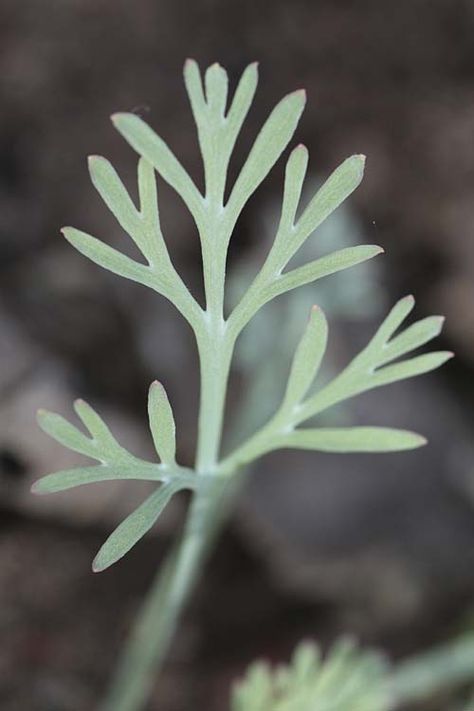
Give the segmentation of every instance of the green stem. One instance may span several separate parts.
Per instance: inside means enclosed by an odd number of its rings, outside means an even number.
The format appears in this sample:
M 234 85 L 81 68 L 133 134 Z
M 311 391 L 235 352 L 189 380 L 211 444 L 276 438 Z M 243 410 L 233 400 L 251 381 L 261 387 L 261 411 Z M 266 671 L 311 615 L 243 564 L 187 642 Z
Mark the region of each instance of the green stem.
M 224 321 L 219 318 L 212 326 L 211 334 L 206 338 L 198 343 L 201 371 L 201 387 L 200 410 L 198 426 L 198 440 L 196 462 L 196 474 L 212 474 L 215 470 L 218 461 L 227 386 L 232 355 L 232 348 L 226 346 Z
M 217 496 L 216 483 L 222 483 L 216 479 L 210 483 L 214 488 L 203 488 L 194 497 L 182 537 L 177 547 L 169 556 L 165 564 L 160 569 L 134 624 L 130 637 L 121 655 L 114 678 L 101 711 L 138 711 L 143 708 L 172 640 L 179 617 L 195 584 L 207 548 L 209 513 Z
M 165 658 L 181 614 L 194 588 L 201 566 L 219 527 L 214 524 L 219 511 L 219 501 L 227 484 L 219 476 L 208 476 L 215 472 L 219 453 L 226 393 L 233 348 L 233 344 L 226 337 L 226 328 L 223 319 L 223 290 L 219 298 L 208 303 L 205 327 L 197 339 L 201 370 L 201 388 L 196 466 L 196 477 L 202 476 L 201 481 L 194 495 L 181 541 L 157 576 L 138 616 L 129 640 L 124 649 L 107 697 L 101 711 L 141 711 Z M 209 271 L 222 268 L 222 261 L 215 260 Z M 223 274 L 215 277 L 223 279 Z

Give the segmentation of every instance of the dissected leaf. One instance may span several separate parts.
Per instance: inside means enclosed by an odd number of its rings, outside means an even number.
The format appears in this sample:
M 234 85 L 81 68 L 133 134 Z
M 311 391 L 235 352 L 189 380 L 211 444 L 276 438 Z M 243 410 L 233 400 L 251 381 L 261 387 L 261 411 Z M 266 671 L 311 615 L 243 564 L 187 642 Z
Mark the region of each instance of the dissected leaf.
M 160 382 L 156 381 L 151 386 L 149 391 L 148 408 L 150 427 L 155 447 L 161 461 L 164 465 L 171 466 L 174 464 L 176 451 L 175 430 L 175 424 L 172 410 L 166 392 Z
M 177 489 L 176 485 L 167 484 L 162 486 L 150 496 L 114 530 L 100 549 L 93 562 L 93 572 L 100 572 L 111 566 L 121 558 L 151 529 Z
M 89 164 L 93 184 L 119 222 L 136 243 L 149 264 L 141 264 L 85 232 L 69 227 L 63 229 L 66 239 L 89 259 L 117 274 L 146 285 L 171 299 L 195 331 L 200 353 L 212 359 L 222 349 L 229 357 L 237 336 L 260 307 L 279 294 L 364 261 L 383 251 L 373 244 L 340 250 L 294 269 L 284 271 L 307 237 L 355 190 L 363 176 L 365 157 L 358 154 L 347 159 L 333 172 L 297 218 L 309 153 L 301 144 L 293 150 L 287 163 L 280 224 L 272 249 L 248 291 L 226 322 L 223 318 L 227 248 L 232 229 L 249 197 L 260 185 L 291 140 L 306 102 L 304 90 L 287 95 L 273 110 L 261 129 L 224 206 L 227 171 L 235 140 L 251 104 L 258 81 L 257 64 L 248 66 L 241 78 L 227 114 L 228 74 L 216 63 L 207 69 L 203 80 L 197 63 L 188 59 L 183 72 L 196 123 L 203 160 L 206 191 L 205 197 L 165 142 L 136 114 L 119 113 L 112 117 L 116 128 L 140 156 L 138 167 L 139 208 L 132 199 L 112 164 L 102 157 L 91 157 Z M 424 443 L 423 437 L 410 432 L 380 427 L 328 428 L 296 428 L 300 424 L 334 404 L 369 389 L 433 370 L 452 356 L 447 352 L 430 353 L 395 362 L 435 337 L 441 329 L 441 317 L 431 317 L 417 322 L 398 335 L 393 335 L 414 306 L 412 296 L 397 303 L 366 348 L 343 371 L 317 393 L 308 396 L 326 347 L 327 326 L 323 313 L 315 310 L 294 355 L 283 405 L 272 419 L 224 461 L 214 465 L 219 474 L 227 474 L 266 451 L 286 446 L 332 451 L 391 451 L 414 448 Z M 102 465 L 58 472 L 38 480 L 33 489 L 39 493 L 65 490 L 79 485 L 111 479 L 144 479 L 163 482 L 161 486 L 112 533 L 95 558 L 94 570 L 103 570 L 124 555 L 151 527 L 175 491 L 181 488 L 198 489 L 199 478 L 176 464 L 175 425 L 172 410 L 163 387 L 155 382 L 150 389 L 148 404 L 150 428 L 161 464 L 146 463 L 123 450 L 99 415 L 84 402 L 78 401 L 75 406 L 92 439 L 58 415 L 42 412 L 38 419 L 43 429 L 66 447 L 100 461 Z M 160 225 L 155 169 L 182 198 L 195 219 L 201 241 L 206 305 L 201 309 L 172 265 Z M 254 674 L 254 686 L 263 694 L 292 689 L 291 705 L 270 707 L 272 711 L 302 711 L 301 682 L 319 669 L 319 656 L 304 649 L 295 656 L 293 671 L 281 672 L 275 686 L 270 673 L 261 667 Z M 303 699 L 320 710 L 342 682 L 352 689 L 365 689 L 364 664 L 350 670 L 354 651 L 336 648 L 317 677 L 316 696 Z M 227 374 L 215 368 L 215 406 L 224 400 Z M 201 432 L 216 423 L 212 399 L 207 397 L 209 412 L 203 407 Z M 363 711 L 382 711 L 375 706 L 363 707 Z M 264 700 L 261 711 L 271 711 Z M 218 449 L 217 439 L 208 449 Z M 353 704 L 346 711 L 359 709 Z

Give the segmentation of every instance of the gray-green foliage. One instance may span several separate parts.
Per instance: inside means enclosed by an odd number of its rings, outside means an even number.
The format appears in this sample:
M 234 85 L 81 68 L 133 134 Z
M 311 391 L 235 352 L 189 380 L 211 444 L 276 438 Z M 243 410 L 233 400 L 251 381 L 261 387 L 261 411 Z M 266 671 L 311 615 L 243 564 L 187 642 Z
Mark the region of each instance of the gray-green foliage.
M 319 646 L 309 642 L 301 644 L 296 650 L 290 663 L 272 669 L 267 662 L 255 662 L 250 666 L 243 679 L 234 686 L 231 702 L 231 711 L 396 711 L 410 708 L 420 702 L 439 699 L 443 709 L 447 707 L 448 699 L 455 690 L 471 688 L 474 677 L 474 636 L 469 632 L 445 643 L 414 655 L 396 663 L 391 662 L 378 652 L 357 647 L 350 639 L 342 638 L 335 642 L 323 659 Z M 474 699 L 469 693 L 470 703 L 448 707 L 454 711 L 472 711 Z
M 286 292 L 364 262 L 384 250 L 374 244 L 342 248 L 293 268 L 291 261 L 317 227 L 360 185 L 366 158 L 356 154 L 340 164 L 304 206 L 300 204 L 308 163 L 308 150 L 300 144 L 291 151 L 286 163 L 281 212 L 274 241 L 261 268 L 231 313 L 224 314 L 226 261 L 230 239 L 242 209 L 288 146 L 307 100 L 303 91 L 292 92 L 276 106 L 261 129 L 225 201 L 228 165 L 240 130 L 251 105 L 257 85 L 257 67 L 254 63 L 245 70 L 229 104 L 227 73 L 217 64 L 210 66 L 203 78 L 196 63 L 189 60 L 184 67 L 185 83 L 196 125 L 204 165 L 205 189 L 201 191 L 163 140 L 138 115 L 121 113 L 112 116 L 115 127 L 138 154 L 138 205 L 133 201 L 115 169 L 105 158 L 94 156 L 89 159 L 90 178 L 101 197 L 142 254 L 143 260 L 132 259 L 87 233 L 71 227 L 62 229 L 67 240 L 89 259 L 112 272 L 146 286 L 170 300 L 195 332 L 201 367 L 201 397 L 196 465 L 192 472 L 176 463 L 175 421 L 166 393 L 156 382 L 151 386 L 148 406 L 151 433 L 160 462 L 145 462 L 126 451 L 115 439 L 101 419 L 86 403 L 76 402 L 76 411 L 91 436 L 54 414 L 41 412 L 38 420 L 45 431 L 67 447 L 99 462 L 97 465 L 51 475 L 35 484 L 35 491 L 45 493 L 108 479 L 144 479 L 156 482 L 157 490 L 115 530 L 99 552 L 93 567 L 101 571 L 123 556 L 151 527 L 171 497 L 180 489 L 192 489 L 197 502 L 196 515 L 202 519 L 204 507 L 199 504 L 209 499 L 209 478 L 230 477 L 242 466 L 272 450 L 288 447 L 335 452 L 382 452 L 415 448 L 425 441 L 415 433 L 374 426 L 347 428 L 299 427 L 303 423 L 336 404 L 365 391 L 434 370 L 452 355 L 443 351 L 412 357 L 412 352 L 440 333 L 440 317 L 426 318 L 395 334 L 415 304 L 410 296 L 397 303 L 365 349 L 342 372 L 321 388 L 316 387 L 318 370 L 325 353 L 328 330 L 324 314 L 315 306 L 294 355 L 282 404 L 266 424 L 221 461 L 219 453 L 227 381 L 236 339 L 255 314 L 269 301 Z M 156 173 L 176 190 L 193 217 L 201 244 L 206 306 L 202 307 L 193 297 L 172 263 L 160 224 Z
M 231 711 L 387 711 L 391 708 L 388 671 L 384 658 L 375 652 L 359 650 L 352 641 L 343 639 L 335 643 L 323 660 L 319 647 L 310 643 L 303 643 L 297 648 L 289 665 L 273 669 L 264 662 L 254 663 L 249 669 L 244 679 L 235 685 L 232 698 Z

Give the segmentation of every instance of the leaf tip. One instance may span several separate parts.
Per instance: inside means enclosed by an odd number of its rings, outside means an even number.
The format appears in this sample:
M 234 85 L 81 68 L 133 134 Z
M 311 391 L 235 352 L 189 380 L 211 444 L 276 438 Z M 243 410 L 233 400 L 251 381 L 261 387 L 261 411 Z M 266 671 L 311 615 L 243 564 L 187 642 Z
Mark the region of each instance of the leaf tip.
M 306 104 L 307 97 L 307 93 L 306 89 L 302 88 L 293 92 L 291 95 L 298 98 L 304 106 L 305 102 Z
M 35 495 L 41 495 L 45 492 L 42 491 L 41 484 L 41 480 L 37 480 L 32 484 L 30 488 L 30 492 Z
M 433 321 L 434 320 L 436 324 L 436 328 L 435 335 L 439 335 L 443 329 L 446 318 L 446 317 L 442 315 L 438 315 L 433 317 Z
M 69 242 L 71 242 L 75 230 L 76 229 L 71 226 L 65 226 L 60 229 L 60 232 L 65 239 Z
M 99 558 L 97 554 L 92 563 L 92 572 L 95 573 L 99 573 L 104 571 L 106 567 L 101 563 Z
M 111 566 L 116 560 L 111 559 L 104 555 L 104 546 L 102 546 L 97 553 L 94 558 L 92 562 L 92 569 L 93 573 L 98 573 L 102 572 Z
M 364 175 L 366 163 L 366 155 L 362 154 L 355 154 L 351 159 L 356 168 L 357 178 L 361 181 Z
M 120 129 L 121 124 L 131 115 L 125 112 L 117 112 L 113 114 L 112 114 L 110 118 L 114 126 L 118 129 Z
M 296 154 L 306 157 L 308 156 L 308 148 L 302 143 L 300 143 L 295 147 L 294 152 Z
M 41 428 L 43 427 L 43 423 L 46 417 L 48 417 L 50 413 L 45 409 L 41 408 L 37 410 L 36 415 L 36 419 L 38 424 Z

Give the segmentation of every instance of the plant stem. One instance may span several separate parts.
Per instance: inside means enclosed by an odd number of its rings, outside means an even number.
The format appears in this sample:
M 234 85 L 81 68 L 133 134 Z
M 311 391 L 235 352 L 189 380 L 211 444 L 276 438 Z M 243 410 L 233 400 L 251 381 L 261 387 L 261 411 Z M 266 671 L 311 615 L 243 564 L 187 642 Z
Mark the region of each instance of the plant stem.
M 200 568 L 224 517 L 219 515 L 219 503 L 229 484 L 218 476 L 214 476 L 219 454 L 228 377 L 234 344 L 226 336 L 226 326 L 223 316 L 225 253 L 203 254 L 206 281 L 207 305 L 205 328 L 197 336 L 201 376 L 201 386 L 196 464 L 196 477 L 202 477 L 193 498 L 185 527 L 180 542 L 156 577 L 135 623 L 129 640 L 124 649 L 108 694 L 100 711 L 139 711 L 143 708 L 170 645 L 180 616 L 194 588 Z
M 138 711 L 143 708 L 171 642 L 179 617 L 196 581 L 207 546 L 208 513 L 216 497 L 216 483 L 222 484 L 217 479 L 209 483 L 213 486 L 196 494 L 193 499 L 184 532 L 176 549 L 170 554 L 165 563 L 160 569 L 134 624 L 130 637 L 123 651 L 107 696 L 100 711 Z

